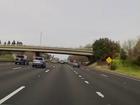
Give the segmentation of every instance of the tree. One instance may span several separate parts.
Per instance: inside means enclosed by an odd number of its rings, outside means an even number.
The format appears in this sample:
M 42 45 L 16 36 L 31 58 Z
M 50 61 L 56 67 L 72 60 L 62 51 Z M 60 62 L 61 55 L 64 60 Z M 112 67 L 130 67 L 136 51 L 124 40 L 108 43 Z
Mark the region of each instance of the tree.
M 133 52 L 135 51 L 133 51 L 136 44 L 136 41 L 134 40 L 128 40 L 123 43 L 123 48 L 126 52 L 128 55 L 129 60 L 133 60 L 135 55 L 134 54 Z
M 23 43 L 19 41 L 18 40 L 16 44 L 20 46 L 24 45 L 23 44 Z
M 134 58 L 134 62 L 139 65 L 140 65 L 140 38 L 139 38 L 134 48 L 133 53 L 134 57 L 132 58 Z
M 15 40 L 13 40 L 12 45 L 15 45 L 16 44 Z
M 23 43 L 22 42 L 19 43 L 22 47 Z
M 4 45 L 6 45 L 6 42 L 4 42 Z
M 123 50 L 125 49 L 121 49 L 120 52 L 120 59 L 122 60 L 126 60 L 127 59 L 127 55 L 126 51 Z
M 104 61 L 107 57 L 111 57 L 112 58 L 116 57 L 116 54 L 119 53 L 120 49 L 120 46 L 118 42 L 115 42 L 107 38 L 99 38 L 101 39 L 97 40 L 94 42 L 92 48 L 93 46 L 93 52 L 97 61 L 98 60 Z
M 92 48 L 92 44 L 88 44 L 84 46 L 86 47 L 84 48 Z
M 7 45 L 10 45 L 11 43 L 12 42 L 8 41 Z

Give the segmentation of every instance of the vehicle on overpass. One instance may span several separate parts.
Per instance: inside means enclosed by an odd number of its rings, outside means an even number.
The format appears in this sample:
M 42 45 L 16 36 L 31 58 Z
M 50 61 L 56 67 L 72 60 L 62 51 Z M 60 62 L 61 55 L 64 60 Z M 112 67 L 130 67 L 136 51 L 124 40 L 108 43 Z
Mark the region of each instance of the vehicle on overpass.
M 15 64 L 25 65 L 29 65 L 29 61 L 27 57 L 28 56 L 22 55 L 17 55 L 15 60 Z
M 42 57 L 35 57 L 32 64 L 33 69 L 34 67 L 39 68 L 46 68 L 46 62 L 44 58 Z

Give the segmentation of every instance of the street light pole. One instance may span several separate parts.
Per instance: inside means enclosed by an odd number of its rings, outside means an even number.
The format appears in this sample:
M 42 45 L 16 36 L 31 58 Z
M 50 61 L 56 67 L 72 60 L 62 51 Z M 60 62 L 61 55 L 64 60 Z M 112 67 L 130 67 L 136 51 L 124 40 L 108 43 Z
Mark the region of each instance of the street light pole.
M 47 31 L 46 33 L 46 39 L 45 46 L 47 42 Z
M 40 34 L 40 47 L 42 44 L 42 31 Z

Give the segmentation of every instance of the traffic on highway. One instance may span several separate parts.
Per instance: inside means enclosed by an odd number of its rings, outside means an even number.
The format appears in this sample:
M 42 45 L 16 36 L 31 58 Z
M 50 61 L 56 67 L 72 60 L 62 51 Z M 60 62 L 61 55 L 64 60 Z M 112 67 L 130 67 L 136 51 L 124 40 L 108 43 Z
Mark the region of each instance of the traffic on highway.
M 140 0 L 0 0 L 0 105 L 140 105 L 140 11 Z
M 140 81 L 130 78 L 124 77 L 126 76 L 108 73 L 101 71 L 94 71 L 90 69 L 83 65 L 79 66 L 77 62 L 71 63 L 66 62 L 62 60 L 55 62 L 46 62 L 43 57 L 35 57 L 31 63 L 30 61 L 28 66 L 24 63 L 29 61 L 22 56 L 17 56 L 18 58 L 21 57 L 18 62 L 23 62 L 21 63 L 17 63 L 17 58 L 15 59 L 15 63 L 8 62 L 6 63 L 0 63 L 0 84 L 1 84 L 0 88 L 1 92 L 0 97 L 0 104 L 5 105 L 5 104 L 12 105 L 59 105 L 57 104 L 63 105 L 67 104 L 68 105 L 120 105 L 137 105 L 140 103 L 139 99 L 140 91 L 139 92 L 140 85 Z

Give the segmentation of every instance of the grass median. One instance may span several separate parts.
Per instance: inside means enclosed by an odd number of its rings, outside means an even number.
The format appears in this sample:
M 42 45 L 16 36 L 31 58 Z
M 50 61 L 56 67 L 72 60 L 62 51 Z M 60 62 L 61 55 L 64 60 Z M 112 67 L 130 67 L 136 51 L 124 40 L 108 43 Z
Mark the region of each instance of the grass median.
M 14 56 L 13 58 L 12 54 L 3 54 L 5 55 L 0 55 L 0 62 L 10 62 L 14 61 Z

